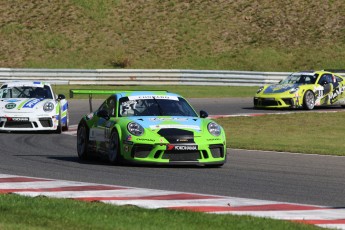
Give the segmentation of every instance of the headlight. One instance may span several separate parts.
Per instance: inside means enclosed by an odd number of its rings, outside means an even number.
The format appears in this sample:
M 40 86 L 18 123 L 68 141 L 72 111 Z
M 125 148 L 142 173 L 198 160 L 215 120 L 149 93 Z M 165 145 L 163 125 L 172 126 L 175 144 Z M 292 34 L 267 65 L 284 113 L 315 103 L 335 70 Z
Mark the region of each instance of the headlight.
M 256 94 L 257 92 L 257 94 L 261 92 L 264 88 L 262 85 L 257 91 Z
M 51 102 L 46 102 L 43 107 L 43 110 L 46 112 L 51 112 L 54 108 L 54 104 Z
M 207 127 L 209 132 L 214 136 L 219 136 L 221 132 L 221 128 L 220 127 L 217 123 L 213 122 L 210 122 Z
M 290 89 L 289 93 L 292 94 L 298 91 L 300 89 L 297 87 Z
M 140 136 L 143 135 L 144 131 L 143 127 L 139 124 L 135 122 L 130 122 L 127 126 L 128 131 L 132 134 L 136 136 Z

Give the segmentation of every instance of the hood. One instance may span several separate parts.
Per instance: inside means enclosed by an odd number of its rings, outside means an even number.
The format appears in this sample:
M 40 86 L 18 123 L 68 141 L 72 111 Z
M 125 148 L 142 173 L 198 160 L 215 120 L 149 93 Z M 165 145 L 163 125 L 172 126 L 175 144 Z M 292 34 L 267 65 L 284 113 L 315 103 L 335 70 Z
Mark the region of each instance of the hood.
M 37 98 L 4 98 L 0 99 L 0 110 L 10 113 L 13 112 L 30 112 L 34 109 L 41 108 L 43 108 L 43 106 L 47 101 L 51 101 L 51 99 Z
M 140 117 L 132 120 L 140 124 L 143 128 L 147 128 L 153 130 L 153 131 L 163 129 L 183 129 L 190 130 L 194 132 L 201 132 L 202 130 L 202 119 L 197 117 Z
M 279 93 L 283 93 L 299 86 L 298 84 L 273 84 L 275 85 L 271 85 L 267 87 L 264 91 L 264 93 L 269 94 Z

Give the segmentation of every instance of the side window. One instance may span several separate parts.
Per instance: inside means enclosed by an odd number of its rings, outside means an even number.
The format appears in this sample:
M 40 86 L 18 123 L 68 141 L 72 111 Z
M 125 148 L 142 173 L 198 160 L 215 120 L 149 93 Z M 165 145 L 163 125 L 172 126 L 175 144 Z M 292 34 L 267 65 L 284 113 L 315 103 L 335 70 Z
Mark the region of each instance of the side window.
M 336 78 L 336 82 L 340 82 L 343 81 L 342 78 L 335 76 Z
M 109 116 L 113 116 L 111 117 L 115 116 L 116 108 L 116 98 L 112 96 L 112 98 L 111 96 L 108 100 L 108 110 Z
M 98 111 L 102 110 L 106 110 L 108 112 L 109 116 L 115 116 L 115 111 L 116 111 L 115 107 L 116 103 L 116 97 L 114 96 L 109 97 L 104 103 L 103 101 L 103 104 L 99 107 Z
M 322 75 L 318 83 L 321 85 L 323 85 L 327 84 L 332 83 L 332 75 L 328 74 L 323 74 L 325 75 Z
M 327 75 L 327 82 L 329 83 L 333 83 L 333 79 L 332 75 Z
M 108 108 L 106 101 L 104 101 L 99 108 L 98 111 L 103 110 L 107 110 L 107 106 Z
M 47 98 L 52 99 L 53 97 L 52 91 L 50 87 L 46 85 L 44 87 L 44 98 Z

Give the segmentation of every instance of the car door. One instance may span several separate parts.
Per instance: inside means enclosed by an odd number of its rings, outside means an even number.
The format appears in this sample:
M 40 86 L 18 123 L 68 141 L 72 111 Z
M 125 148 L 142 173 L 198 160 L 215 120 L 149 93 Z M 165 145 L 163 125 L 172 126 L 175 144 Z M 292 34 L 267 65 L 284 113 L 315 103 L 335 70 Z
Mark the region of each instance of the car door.
M 109 139 L 109 131 L 113 124 L 114 117 L 115 113 L 116 98 L 115 95 L 113 95 L 107 99 L 99 108 L 96 112 L 97 117 L 94 123 L 94 125 L 90 130 L 90 140 L 92 141 L 96 141 L 96 145 L 97 151 L 101 152 L 106 151 L 107 147 L 107 143 Z
M 333 79 L 332 83 L 333 87 L 333 91 L 331 97 L 331 104 L 344 104 L 344 98 L 345 96 L 343 92 L 344 92 L 344 88 L 345 88 L 343 84 L 344 84 L 342 78 L 338 77 L 335 75 L 333 75 Z
M 319 79 L 318 84 L 322 86 L 323 88 L 319 95 L 320 105 L 326 105 L 331 104 L 331 102 L 333 91 L 333 81 L 332 74 L 327 73 L 323 73 Z

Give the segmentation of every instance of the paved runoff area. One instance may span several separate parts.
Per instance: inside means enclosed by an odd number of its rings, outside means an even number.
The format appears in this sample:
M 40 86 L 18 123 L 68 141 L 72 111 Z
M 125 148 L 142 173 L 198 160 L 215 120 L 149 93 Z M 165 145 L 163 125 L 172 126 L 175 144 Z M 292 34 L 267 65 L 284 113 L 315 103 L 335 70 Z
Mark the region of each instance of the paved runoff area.
M 295 222 L 317 225 L 317 226 L 338 229 L 345 229 L 345 208 L 318 206 L 302 204 L 280 202 L 232 197 L 201 194 L 159 190 L 120 186 L 59 180 L 0 174 L 0 194 L 7 194 L 12 193 L 32 197 L 42 196 L 58 198 L 66 198 L 79 200 L 88 202 L 97 201 L 114 205 L 135 205 L 142 208 L 152 209 L 163 208 L 177 210 L 183 210 L 216 214 L 250 215 L 252 216 L 294 221 Z

